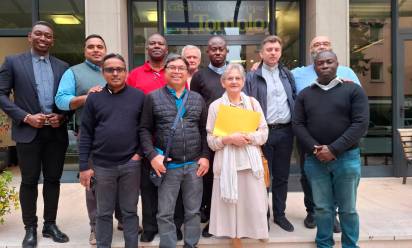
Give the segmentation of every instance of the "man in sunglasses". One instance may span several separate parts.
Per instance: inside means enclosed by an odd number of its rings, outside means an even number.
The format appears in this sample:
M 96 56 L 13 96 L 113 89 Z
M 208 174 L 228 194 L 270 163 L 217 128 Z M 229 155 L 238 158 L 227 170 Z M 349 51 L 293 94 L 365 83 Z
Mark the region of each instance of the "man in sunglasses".
M 97 247 L 111 247 L 113 228 L 112 218 L 117 197 L 123 216 L 123 231 L 126 248 L 137 247 L 138 243 L 138 225 L 137 208 L 140 185 L 141 165 L 141 158 L 139 154 L 140 146 L 138 129 L 144 98 L 143 92 L 126 85 L 127 70 L 125 62 L 122 56 L 117 54 L 110 54 L 104 57 L 102 68 L 103 76 L 107 82 L 106 86 L 100 92 L 89 95 L 85 104 L 82 116 L 80 143 L 79 147 L 80 183 L 90 190 L 92 180 L 94 183 L 97 201 L 96 232 Z M 89 159 L 92 163 L 94 168 L 90 167 Z

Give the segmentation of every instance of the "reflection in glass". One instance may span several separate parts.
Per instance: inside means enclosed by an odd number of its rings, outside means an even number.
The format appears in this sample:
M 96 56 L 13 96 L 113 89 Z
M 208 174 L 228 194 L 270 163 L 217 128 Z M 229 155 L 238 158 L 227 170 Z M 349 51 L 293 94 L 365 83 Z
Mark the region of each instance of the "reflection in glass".
M 392 151 L 391 147 L 392 139 L 392 86 L 391 75 L 392 71 L 391 58 L 391 20 L 390 16 L 391 6 L 391 0 L 350 0 L 350 58 L 351 68 L 354 70 L 361 82 L 362 86 L 368 95 L 370 107 L 370 122 L 368 134 L 361 141 L 361 151 L 365 165 L 374 165 L 391 164 Z
M 403 112 L 404 120 L 404 127 L 407 128 L 412 128 L 412 60 L 409 58 L 412 58 L 412 40 L 407 40 L 409 41 L 404 41 L 404 63 L 403 61 L 404 67 L 404 73 L 403 77 L 404 81 L 403 83 L 404 95 L 404 114 Z
M 241 45 L 232 46 L 228 46 L 229 51 L 237 51 L 227 55 L 227 61 L 230 63 L 239 63 L 245 66 L 246 69 L 250 69 L 253 63 L 260 61 L 259 52 L 259 45 L 245 45 L 239 46 Z M 207 57 L 206 50 L 207 46 L 205 45 L 203 46 L 198 46 L 202 53 L 201 62 L 200 67 L 206 67 L 209 63 L 209 58 Z M 169 53 L 181 54 L 181 51 L 184 46 L 169 46 Z
M 61 1 L 49 0 L 39 0 L 39 13 L 40 19 L 50 22 L 54 27 L 54 31 L 55 41 L 51 53 L 55 56 L 67 62 L 71 65 L 78 64 L 84 60 L 83 52 L 85 33 L 85 11 L 84 0 Z
M 234 35 L 243 35 L 268 34 L 268 25 L 269 21 L 268 12 L 268 1 L 259 0 L 249 1 L 215 1 L 193 0 L 184 1 L 178 0 L 164 0 L 165 16 L 165 34 L 211 34 Z
M 32 24 L 32 0 L 0 0 L 0 29 L 6 29 L 30 28 Z
M 0 37 L 0 66 L 4 61 L 5 57 L 11 55 L 24 52 L 29 50 L 29 46 L 28 44 L 27 37 Z
M 133 63 L 134 67 L 140 66 L 144 63 L 146 59 L 145 50 L 145 43 L 148 37 L 152 34 L 157 32 L 157 5 L 156 1 L 141 1 L 137 2 L 132 2 L 132 21 L 133 49 Z
M 402 28 L 412 28 L 412 1 L 408 0 L 398 0 L 399 10 L 399 27 Z
M 276 1 L 276 8 L 275 12 L 276 16 L 276 31 L 277 35 L 281 37 L 283 41 L 282 62 L 289 68 L 296 68 L 299 64 L 299 47 L 300 27 L 299 25 L 300 21 L 300 17 L 299 0 L 282 0 L 280 1 Z

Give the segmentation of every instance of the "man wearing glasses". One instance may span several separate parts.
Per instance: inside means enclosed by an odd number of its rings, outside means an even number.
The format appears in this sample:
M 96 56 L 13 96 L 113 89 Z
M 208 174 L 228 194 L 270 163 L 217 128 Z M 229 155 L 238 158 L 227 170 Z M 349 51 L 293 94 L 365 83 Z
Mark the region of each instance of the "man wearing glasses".
M 200 207 L 202 199 L 203 183 L 202 178 L 207 172 L 209 168 L 209 150 L 206 139 L 206 129 L 207 109 L 202 97 L 196 92 L 188 91 L 185 87 L 188 74 L 189 63 L 181 56 L 172 56 L 166 62 L 166 71 L 165 78 L 167 82 L 166 86 L 151 93 L 146 96 L 141 121 L 140 135 L 143 152 L 150 162 L 157 175 L 164 178 L 158 189 L 158 208 L 157 221 L 159 229 L 160 241 L 159 246 L 163 248 L 175 248 L 177 240 L 176 228 L 173 222 L 174 211 L 180 188 L 181 189 L 184 207 L 184 247 L 193 248 L 197 245 L 200 235 Z M 167 163 L 165 163 L 165 156 L 167 156 Z M 172 137 L 171 142 L 168 137 Z M 176 128 L 173 132 L 172 127 Z
M 58 108 L 65 111 L 75 110 L 75 117 L 76 131 L 80 128 L 81 122 L 81 117 L 84 105 L 88 95 L 94 92 L 100 92 L 105 85 L 106 81 L 101 72 L 101 67 L 103 59 L 106 54 L 106 46 L 105 42 L 101 36 L 96 34 L 91 34 L 85 38 L 84 52 L 85 60 L 84 62 L 73 66 L 64 73 L 60 82 L 58 90 L 55 97 L 55 101 Z M 86 190 L 86 203 L 90 224 L 90 231 L 89 242 L 92 246 L 96 244 L 95 232 L 96 216 L 96 199 L 95 192 L 91 190 Z M 122 230 L 122 217 L 117 201 L 116 205 L 115 216 L 118 221 L 118 229 Z M 77 137 L 80 137 L 80 132 L 77 132 Z
M 126 85 L 127 70 L 123 57 L 117 54 L 108 54 L 103 60 L 102 72 L 107 84 L 100 92 L 91 94 L 87 97 L 82 116 L 80 144 L 79 145 L 80 183 L 88 189 L 95 187 L 95 192 L 97 201 L 96 230 L 97 247 L 111 247 L 113 228 L 113 215 L 117 197 L 123 216 L 123 231 L 126 248 L 135 248 L 138 244 L 138 225 L 137 208 L 140 186 L 141 164 L 141 158 L 139 154 L 140 146 L 138 129 L 144 99 L 144 95 L 141 91 Z M 90 168 L 89 158 L 92 162 L 94 168 Z
M 162 35 L 155 33 L 148 37 L 146 44 L 148 59 L 143 65 L 136 68 L 131 71 L 127 79 L 127 84 L 141 90 L 146 94 L 158 89 L 166 85 L 165 78 L 165 70 L 164 65 L 166 57 L 168 53 L 167 41 Z M 144 157 L 142 168 L 141 194 L 142 200 L 142 220 L 143 232 L 140 238 L 140 241 L 145 242 L 151 242 L 158 231 L 156 216 L 158 207 L 157 200 L 157 187 L 150 181 L 150 163 Z M 175 217 L 175 221 L 177 229 L 178 240 L 182 240 L 181 226 L 183 222 L 183 206 L 180 199 L 176 205 Z

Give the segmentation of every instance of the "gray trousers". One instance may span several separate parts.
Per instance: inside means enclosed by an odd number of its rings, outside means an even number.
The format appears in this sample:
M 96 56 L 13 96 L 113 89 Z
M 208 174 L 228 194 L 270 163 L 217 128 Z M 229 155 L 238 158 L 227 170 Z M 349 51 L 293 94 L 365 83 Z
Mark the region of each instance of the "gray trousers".
M 113 218 L 112 218 L 116 203 L 116 198 L 118 198 L 120 207 L 123 217 L 123 231 L 125 243 L 125 248 L 136 248 L 138 244 L 138 223 L 137 208 L 140 185 L 141 165 L 140 161 L 129 160 L 126 164 L 116 165 L 109 168 L 96 165 L 94 167 L 96 182 L 96 195 L 97 203 L 96 226 L 96 239 L 98 248 L 107 248 L 111 247 L 113 231 Z
M 200 208 L 202 199 L 203 185 L 202 177 L 197 177 L 196 172 L 198 167 L 195 163 L 179 168 L 167 170 L 164 180 L 158 189 L 158 210 L 157 219 L 160 238 L 160 248 L 175 248 L 177 243 L 176 230 L 174 222 L 174 211 L 180 188 L 182 190 L 182 194 L 184 209 L 184 247 L 195 247 L 199 240 L 200 236 Z
M 96 198 L 96 194 L 94 190 L 87 190 L 86 188 L 85 192 L 86 198 L 86 204 L 89 218 L 89 222 L 91 230 L 91 231 L 95 232 L 96 221 L 97 203 Z M 123 223 L 122 218 L 122 216 L 120 208 L 118 198 L 116 201 L 115 211 L 114 215 L 118 222 L 122 224 Z

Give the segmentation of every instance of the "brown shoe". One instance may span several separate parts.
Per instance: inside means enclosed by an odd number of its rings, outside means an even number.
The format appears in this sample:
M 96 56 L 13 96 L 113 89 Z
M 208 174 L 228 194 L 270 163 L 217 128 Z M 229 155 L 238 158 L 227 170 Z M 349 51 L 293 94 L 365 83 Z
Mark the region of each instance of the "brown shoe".
M 91 231 L 90 233 L 89 240 L 89 244 L 92 245 L 96 245 L 97 241 L 96 240 L 96 236 L 94 231 Z

